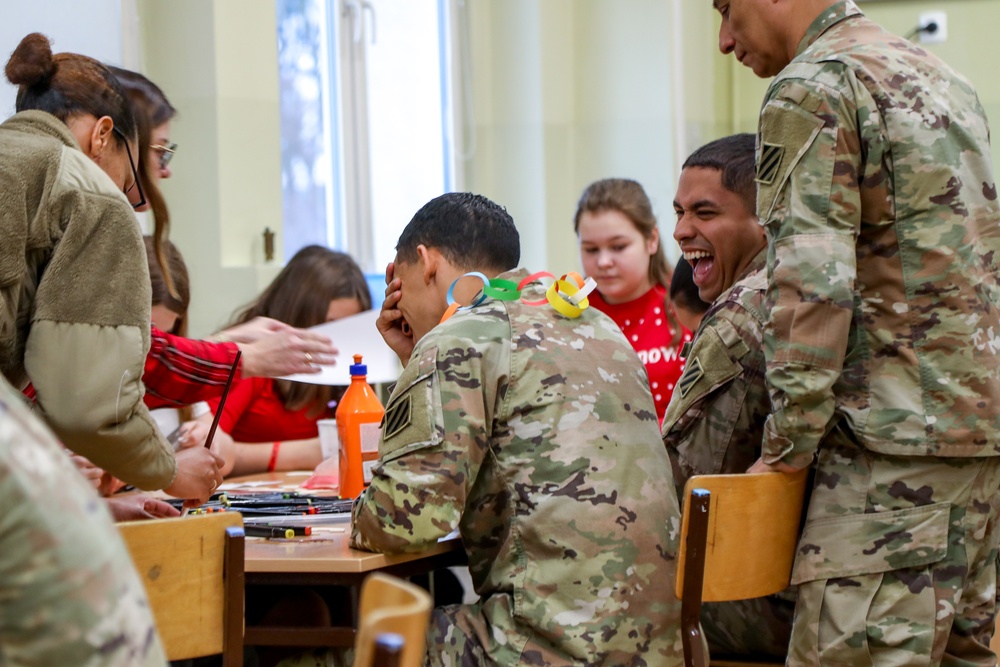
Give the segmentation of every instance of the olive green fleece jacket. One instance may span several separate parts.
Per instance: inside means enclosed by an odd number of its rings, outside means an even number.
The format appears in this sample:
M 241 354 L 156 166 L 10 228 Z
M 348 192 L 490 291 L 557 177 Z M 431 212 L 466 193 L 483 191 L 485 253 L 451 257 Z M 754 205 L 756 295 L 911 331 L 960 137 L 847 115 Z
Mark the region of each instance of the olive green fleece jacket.
M 168 487 L 177 473 L 172 450 L 157 430 L 143 402 L 142 372 L 149 345 L 151 291 L 143 241 L 130 204 L 113 182 L 81 149 L 65 124 L 46 112 L 28 111 L 15 114 L 0 126 L 0 371 L 17 389 L 33 383 L 42 416 L 66 446 L 123 480 L 146 490 Z

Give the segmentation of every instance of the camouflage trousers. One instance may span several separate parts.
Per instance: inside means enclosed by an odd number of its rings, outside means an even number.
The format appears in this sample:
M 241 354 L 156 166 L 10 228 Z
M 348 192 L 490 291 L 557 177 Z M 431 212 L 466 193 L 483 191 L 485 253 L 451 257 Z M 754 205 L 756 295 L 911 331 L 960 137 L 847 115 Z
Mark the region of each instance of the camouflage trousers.
M 996 611 L 1000 494 L 1000 458 L 943 458 L 887 456 L 864 450 L 840 427 L 821 444 L 815 482 L 794 566 L 792 584 L 799 584 L 788 666 L 845 665 L 858 666 L 933 665 L 994 666 L 998 660 L 989 649 Z
M 451 605 L 434 609 L 428 629 L 425 665 L 429 667 L 486 667 L 522 665 L 536 667 L 575 667 L 579 665 L 605 665 L 611 667 L 683 667 L 684 663 L 678 623 L 667 630 L 671 635 L 666 647 L 642 655 L 620 654 L 603 658 L 593 656 L 588 660 L 573 660 L 554 648 L 545 646 L 538 634 L 525 646 L 516 648 L 508 644 L 508 635 L 503 628 L 488 623 L 479 604 L 467 605 Z M 491 655 L 489 646 L 503 645 L 502 655 Z M 492 603 L 505 603 L 501 596 L 494 596 Z M 665 596 L 670 594 L 673 586 L 664 588 Z
M 787 654 L 795 605 L 795 588 L 791 587 L 779 595 L 743 600 L 704 604 L 701 613 L 701 625 L 712 658 L 734 657 L 764 659 L 784 659 Z
M 476 627 L 469 623 L 465 612 L 470 608 L 465 605 L 453 605 L 434 609 L 428 628 L 426 665 L 436 667 L 475 667 L 481 665 L 495 665 L 485 647 L 489 645 L 485 637 L 480 637 Z

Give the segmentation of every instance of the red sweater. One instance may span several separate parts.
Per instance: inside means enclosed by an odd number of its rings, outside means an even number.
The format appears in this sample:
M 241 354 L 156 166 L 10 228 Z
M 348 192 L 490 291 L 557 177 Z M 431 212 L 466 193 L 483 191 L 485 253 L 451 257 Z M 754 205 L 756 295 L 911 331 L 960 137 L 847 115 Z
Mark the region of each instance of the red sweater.
M 151 346 L 144 365 L 143 382 L 145 386 L 144 402 L 149 409 L 190 405 L 209 398 L 221 396 L 228 378 L 238 347 L 235 343 L 220 343 L 194 340 L 166 333 L 153 326 L 151 333 Z M 30 384 L 22 391 L 31 401 L 35 401 L 34 386 Z M 239 367 L 234 377 L 234 384 L 242 377 Z
M 279 398 L 272 379 L 255 377 L 235 381 L 229 392 L 218 427 L 230 434 L 236 442 L 254 443 L 313 438 L 318 436 L 317 419 L 334 417 L 333 409 L 329 409 L 314 417 L 307 416 L 309 408 L 292 411 L 286 409 Z M 219 406 L 219 398 L 208 400 L 213 415 Z
M 671 348 L 671 342 L 674 334 L 664 313 L 666 290 L 662 285 L 656 285 L 643 295 L 632 301 L 614 305 L 606 303 L 596 290 L 589 295 L 590 304 L 611 317 L 619 326 L 637 353 L 646 368 L 658 417 L 661 423 L 675 385 L 683 372 L 685 362 L 680 357 L 680 347 L 692 338 L 692 333 L 678 323 L 681 330 L 681 342 Z

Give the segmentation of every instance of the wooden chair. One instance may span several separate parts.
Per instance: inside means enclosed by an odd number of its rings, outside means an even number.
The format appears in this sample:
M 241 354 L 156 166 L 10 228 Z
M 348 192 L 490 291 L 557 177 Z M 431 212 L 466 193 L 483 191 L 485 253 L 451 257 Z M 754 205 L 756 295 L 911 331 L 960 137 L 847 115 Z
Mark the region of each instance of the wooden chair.
M 241 667 L 243 663 L 244 583 L 244 535 L 241 516 L 235 512 L 211 515 L 120 523 L 118 527 L 145 586 L 160 637 L 169 660 L 180 660 L 222 653 L 224 667 Z
M 686 667 L 707 667 L 710 663 L 700 625 L 701 603 L 747 599 L 775 594 L 788 586 L 800 527 L 808 470 L 802 470 L 792 475 L 777 473 L 694 476 L 685 485 L 686 501 L 683 514 L 681 544 L 675 587 L 676 594 L 682 603 L 682 635 Z M 761 665 L 770 663 L 711 661 L 711 665 Z
M 355 655 L 353 667 L 379 667 L 380 663 L 376 662 L 376 641 L 388 633 L 399 635 L 402 639 L 402 649 L 398 661 L 388 663 L 400 667 L 421 667 L 424 661 L 426 634 L 432 603 L 428 593 L 415 585 L 385 574 L 375 573 L 366 578 L 362 586 L 359 608 L 359 624 L 355 645 Z

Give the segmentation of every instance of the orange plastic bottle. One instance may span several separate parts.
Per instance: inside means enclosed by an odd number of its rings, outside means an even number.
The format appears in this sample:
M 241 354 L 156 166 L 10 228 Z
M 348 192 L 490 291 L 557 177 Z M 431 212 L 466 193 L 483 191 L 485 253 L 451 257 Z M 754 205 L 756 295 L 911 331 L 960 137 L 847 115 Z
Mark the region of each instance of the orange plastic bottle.
M 336 416 L 340 445 L 340 496 L 344 498 L 356 498 L 372 480 L 372 469 L 378 459 L 378 450 L 381 433 L 381 422 L 384 412 L 383 406 L 366 379 L 367 367 L 362 363 L 362 355 L 354 355 L 354 364 L 350 366 L 351 383 L 337 407 Z

